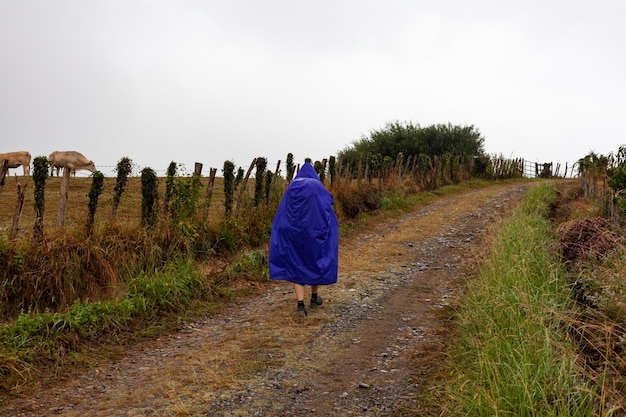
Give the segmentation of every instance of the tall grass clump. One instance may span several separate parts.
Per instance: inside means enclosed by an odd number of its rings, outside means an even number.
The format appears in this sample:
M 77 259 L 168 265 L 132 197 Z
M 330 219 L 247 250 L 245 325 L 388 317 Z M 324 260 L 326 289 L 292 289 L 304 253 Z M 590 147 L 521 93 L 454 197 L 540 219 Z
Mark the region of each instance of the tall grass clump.
M 217 279 L 218 284 L 234 281 L 238 279 L 243 279 L 251 281 L 269 281 L 269 267 L 267 255 L 264 250 L 251 250 L 243 253 L 222 272 Z
M 140 306 L 145 315 L 151 316 L 160 312 L 178 312 L 197 299 L 201 299 L 210 292 L 203 291 L 204 282 L 203 278 L 193 262 L 186 260 L 179 260 L 156 272 L 146 272 L 133 277 L 128 283 L 127 298 L 132 300 L 134 306 Z
M 450 372 L 456 379 L 449 387 L 441 388 L 446 394 L 446 415 L 483 416 L 597 416 L 592 390 L 576 365 L 576 354 L 573 342 L 568 339 L 565 318 L 570 305 L 569 290 L 564 278 L 564 271 L 547 249 L 552 239 L 551 227 L 545 216 L 549 205 L 555 198 L 555 189 L 548 185 L 540 185 L 531 190 L 523 202 L 498 232 L 478 276 L 471 284 L 458 314 L 458 336 L 450 351 Z
M 76 300 L 70 308 L 61 312 L 21 313 L 14 322 L 0 324 L 0 394 L 34 377 L 46 367 L 59 365 L 71 360 L 68 351 L 77 351 L 88 342 L 99 343 L 115 343 L 115 337 L 145 329 L 142 323 L 151 322 L 167 323 L 163 317 L 183 314 L 193 303 L 209 301 L 212 294 L 205 281 L 193 262 L 182 260 L 170 263 L 159 271 L 142 273 L 129 279 L 125 293 L 118 299 L 100 301 Z

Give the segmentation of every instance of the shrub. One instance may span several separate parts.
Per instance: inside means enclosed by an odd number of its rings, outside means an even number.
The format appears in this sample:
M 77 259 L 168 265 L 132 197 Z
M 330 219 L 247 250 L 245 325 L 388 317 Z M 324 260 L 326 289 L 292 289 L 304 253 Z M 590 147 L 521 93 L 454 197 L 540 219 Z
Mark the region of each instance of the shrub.
M 331 187 L 335 183 L 336 179 L 336 160 L 335 156 L 330 156 L 329 161 L 329 171 Z
M 93 230 L 96 209 L 97 209 L 98 200 L 103 190 L 104 176 L 100 171 L 96 171 L 93 175 L 91 188 L 88 194 L 89 201 L 88 206 L 87 233 L 91 234 Z
M 286 160 L 286 177 L 287 183 L 288 183 L 293 179 L 295 171 L 295 166 L 293 160 L 293 155 L 292 153 L 288 153 Z
M 608 181 L 608 185 L 614 192 L 618 192 L 626 189 L 626 166 L 621 166 L 614 171 L 612 177 Z
M 142 213 L 141 222 L 142 226 L 148 228 L 154 226 L 156 219 L 156 206 L 158 202 L 158 179 L 156 173 L 152 168 L 147 167 L 142 170 L 141 176 L 142 206 Z
M 216 241 L 215 246 L 217 251 L 224 251 L 231 252 L 240 247 L 242 240 L 242 230 L 241 225 L 238 220 L 227 219 L 218 223 Z
M 127 157 L 122 157 L 118 163 L 116 169 L 117 172 L 116 183 L 114 187 L 114 194 L 112 202 L 111 219 L 114 219 L 116 215 L 117 209 L 121 200 L 121 197 L 125 189 L 128 179 L 128 177 L 132 171 L 133 164 L 131 159 Z
M 176 175 L 177 171 L 177 165 L 173 160 L 169 165 L 166 172 L 166 187 L 164 199 L 164 209 L 167 214 L 169 211 L 169 204 L 171 199 L 173 184 L 174 186 L 174 179 Z
M 234 198 L 235 185 L 233 184 L 234 178 L 234 163 L 230 161 L 225 161 L 223 166 L 224 186 L 224 204 L 226 217 L 230 217 L 232 210 L 232 205 Z M 240 170 L 242 174 L 243 178 L 243 170 Z M 240 181 L 238 176 L 238 180 Z
M 379 208 L 384 195 L 383 191 L 380 185 L 372 183 L 358 183 L 349 185 L 342 185 L 335 190 L 335 199 L 344 214 L 349 218 L 355 218 L 361 213 L 369 213 Z
M 273 172 L 268 170 L 266 172 L 265 191 L 264 189 L 265 197 L 265 201 L 266 205 L 269 204 L 273 181 L 274 176 Z
M 173 183 L 170 205 L 170 216 L 175 224 L 179 224 L 182 222 L 190 222 L 195 216 L 197 212 L 199 199 L 199 193 L 201 186 L 201 184 L 199 176 L 194 175 L 187 177 L 179 178 Z
M 42 156 L 34 158 L 33 180 L 35 184 L 34 194 L 35 206 L 34 205 L 35 212 L 34 235 L 35 239 L 39 240 L 43 239 L 43 223 L 45 204 L 45 186 L 48 175 L 49 162 L 47 158 Z
M 238 187 L 242 182 L 244 177 L 245 172 L 243 167 L 239 167 L 237 171 L 237 174 L 235 180 L 234 187 L 234 191 L 236 191 Z

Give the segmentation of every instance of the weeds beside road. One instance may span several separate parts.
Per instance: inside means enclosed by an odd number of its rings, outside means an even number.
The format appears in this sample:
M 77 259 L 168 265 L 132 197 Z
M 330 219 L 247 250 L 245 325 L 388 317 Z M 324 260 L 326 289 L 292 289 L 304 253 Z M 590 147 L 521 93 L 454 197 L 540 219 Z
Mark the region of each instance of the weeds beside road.
M 578 365 L 579 349 L 569 335 L 575 307 L 563 268 L 556 255 L 548 250 L 554 235 L 548 216 L 550 204 L 554 204 L 556 197 L 553 186 L 542 185 L 533 188 L 499 230 L 485 255 L 478 275 L 471 283 L 459 309 L 457 327 L 458 336 L 450 351 L 451 373 L 458 376 L 450 386 L 441 386 L 442 391 L 447 392 L 447 415 L 491 416 L 499 414 L 520 416 L 527 415 L 550 416 L 596 416 L 601 402 L 592 381 L 585 377 L 585 370 Z

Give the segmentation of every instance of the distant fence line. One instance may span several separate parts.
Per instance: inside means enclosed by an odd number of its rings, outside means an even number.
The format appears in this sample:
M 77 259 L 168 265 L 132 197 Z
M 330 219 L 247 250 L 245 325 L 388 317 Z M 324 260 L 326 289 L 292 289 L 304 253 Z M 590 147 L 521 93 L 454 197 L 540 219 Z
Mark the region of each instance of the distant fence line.
M 535 162 L 521 158 L 503 159 L 501 163 L 506 164 L 516 163 L 522 166 L 522 176 L 526 178 L 557 177 L 574 177 L 579 175 L 574 172 L 574 163 L 569 168 L 566 162 L 563 172 L 561 171 L 562 165 L 559 163 L 548 162 L 544 163 Z M 107 176 L 116 176 L 116 165 L 97 165 L 96 168 Z M 135 165 L 132 176 L 139 176 L 143 166 Z M 150 167 L 160 176 L 166 176 L 167 168 L 161 169 L 157 169 Z M 75 176 L 87 177 L 92 174 L 87 171 L 78 171 Z M 180 164 L 187 169 L 189 175 L 193 174 L 193 166 L 188 167 L 184 164 Z M 275 166 L 281 164 L 279 160 Z M 222 166 L 216 169 L 221 170 Z M 267 169 L 271 170 L 270 165 Z
M 441 156 L 412 155 L 406 156 L 398 154 L 395 160 L 387 157 L 383 158 L 366 156 L 357 161 L 344 162 L 340 158 L 335 165 L 335 156 L 314 163 L 316 170 L 325 184 L 332 188 L 333 184 L 375 180 L 384 185 L 391 185 L 399 181 L 412 184 L 415 189 L 430 190 L 457 183 L 475 176 L 492 179 L 565 177 L 567 173 L 567 164 L 562 174 L 560 164 L 531 162 L 523 159 L 508 159 L 492 157 L 482 161 L 482 166 L 475 158 L 458 156 L 448 154 Z M 202 176 L 203 164 L 197 161 L 193 167 L 184 165 L 183 174 Z M 15 215 L 14 229 L 17 230 L 22 206 Z M 0 193 L 7 170 L 3 170 L 0 174 Z M 275 175 L 280 175 L 281 160 L 275 163 Z M 210 167 L 207 171 L 214 178 L 218 168 Z M 248 170 L 253 177 L 252 169 L 257 159 L 263 159 L 267 163 L 266 158 L 255 158 Z M 140 166 L 135 166 L 131 175 L 137 175 L 140 171 Z M 114 173 L 116 167 L 101 165 L 99 169 L 111 168 Z M 300 163 L 294 167 L 296 174 L 300 167 Z M 83 176 L 88 176 L 92 173 L 82 172 Z M 62 221 L 56 221 L 62 225 Z M 267 171 L 274 171 L 268 168 Z
M 575 164 L 573 164 L 568 168 L 568 163 L 566 163 L 563 171 L 561 173 L 561 164 L 552 162 L 544 163 L 533 162 L 528 160 L 522 159 L 523 175 L 526 178 L 552 178 L 554 177 L 571 178 L 575 176 L 574 172 Z M 568 169 L 571 170 L 568 175 Z

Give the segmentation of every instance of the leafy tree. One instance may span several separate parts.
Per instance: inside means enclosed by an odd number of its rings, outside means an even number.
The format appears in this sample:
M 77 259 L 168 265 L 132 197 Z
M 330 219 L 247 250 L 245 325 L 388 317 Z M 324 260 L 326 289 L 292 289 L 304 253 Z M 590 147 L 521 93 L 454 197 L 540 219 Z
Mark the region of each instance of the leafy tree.
M 377 159 L 389 157 L 394 162 L 398 154 L 408 155 L 426 155 L 430 157 L 440 156 L 447 154 L 474 158 L 484 154 L 484 139 L 474 126 L 455 126 L 451 124 L 442 124 L 425 127 L 410 122 L 402 123 L 396 121 L 387 123 L 383 129 L 371 131 L 369 136 L 364 136 L 337 154 L 341 159 L 354 165 L 364 155 L 375 155 Z

